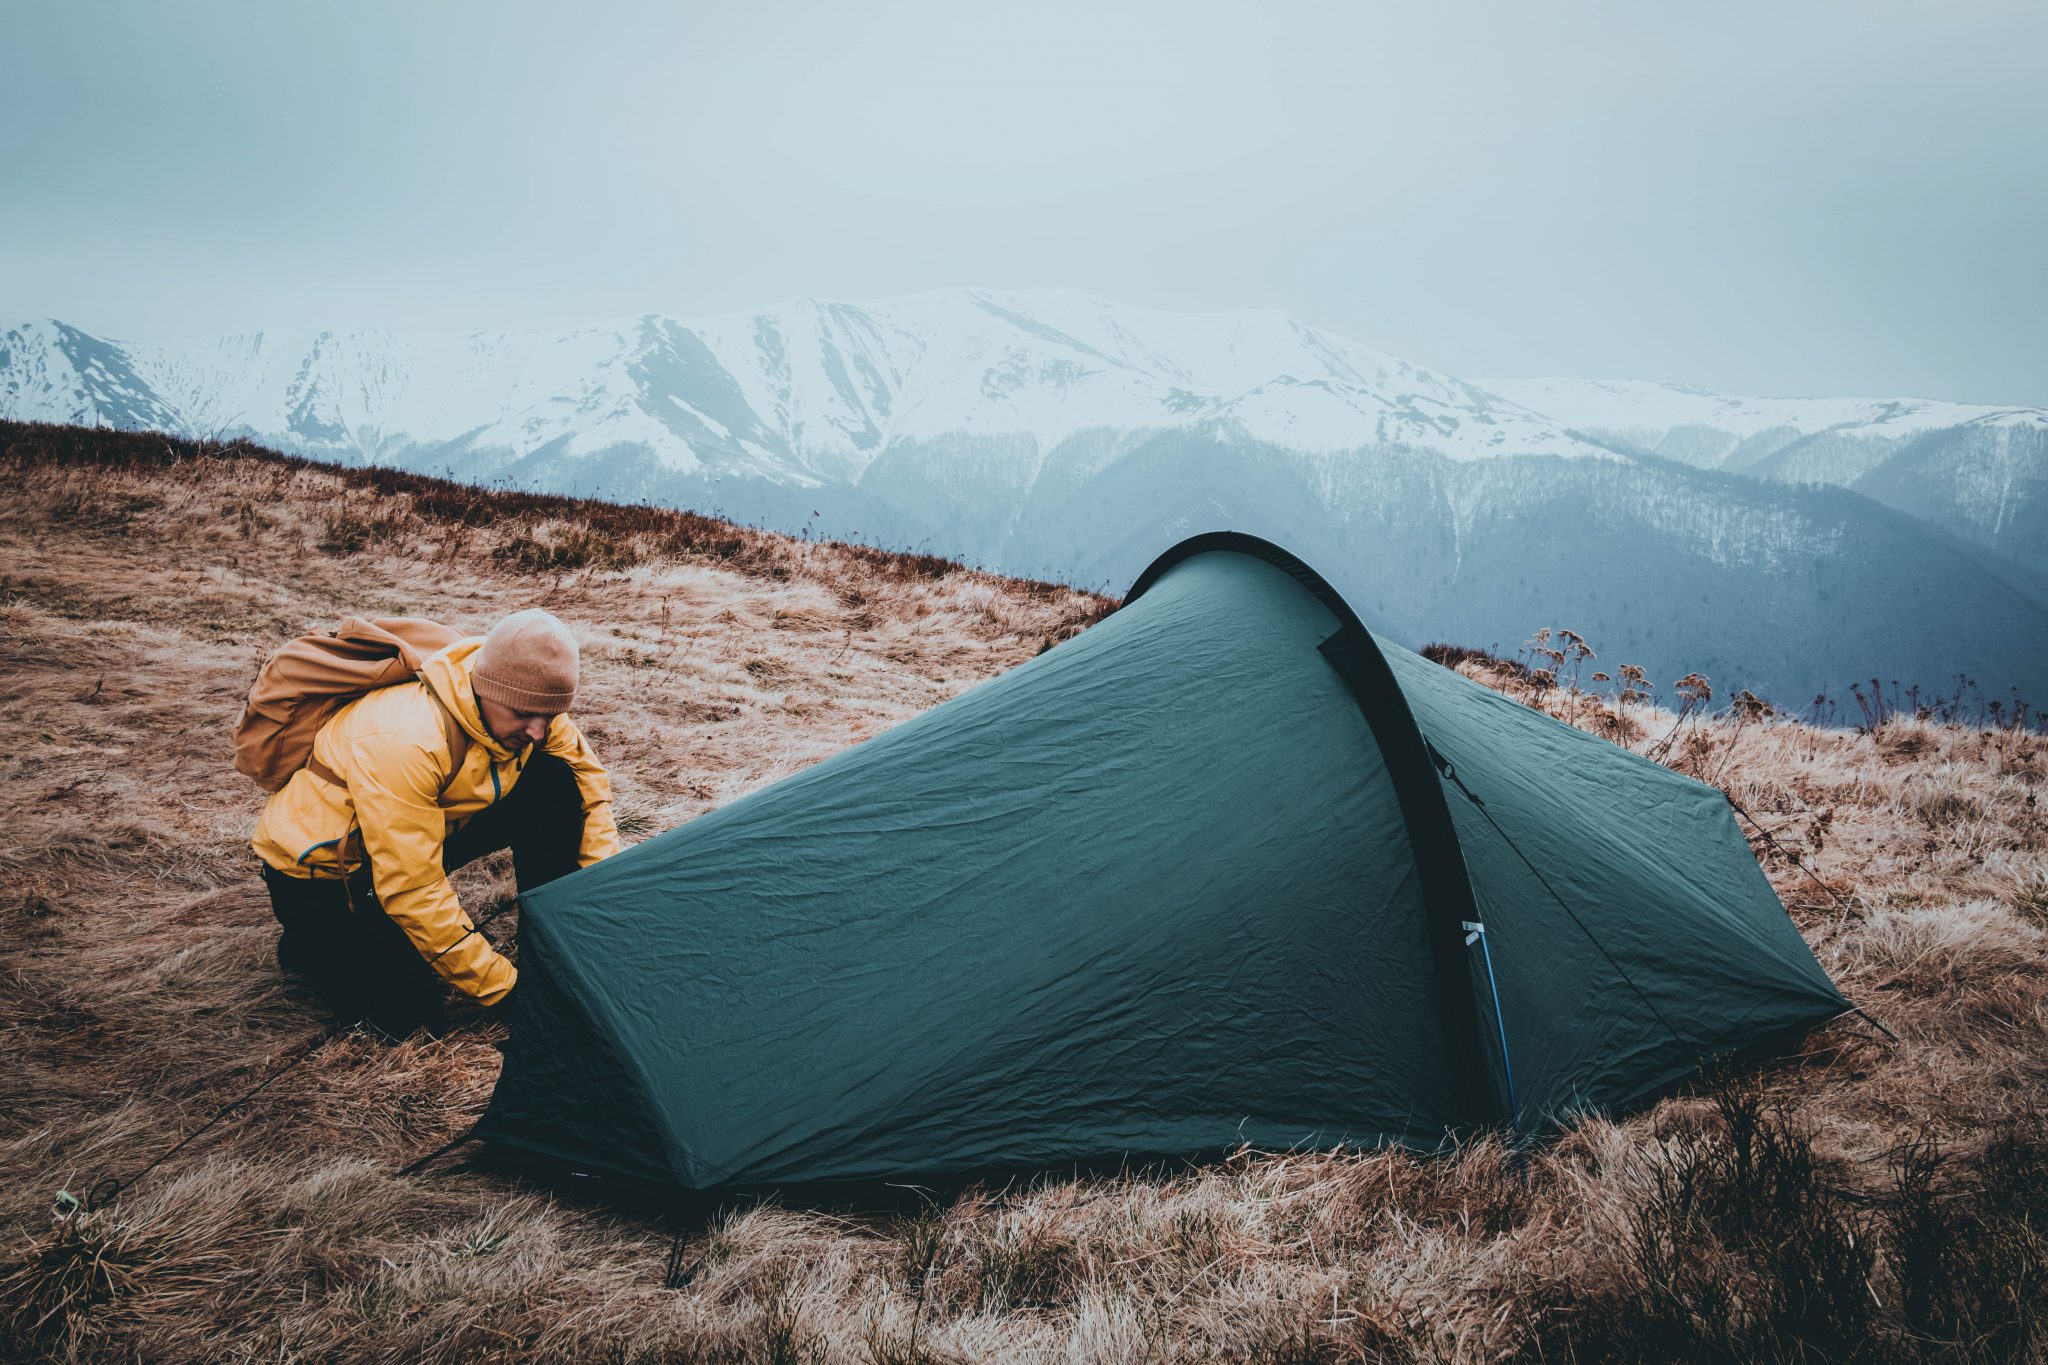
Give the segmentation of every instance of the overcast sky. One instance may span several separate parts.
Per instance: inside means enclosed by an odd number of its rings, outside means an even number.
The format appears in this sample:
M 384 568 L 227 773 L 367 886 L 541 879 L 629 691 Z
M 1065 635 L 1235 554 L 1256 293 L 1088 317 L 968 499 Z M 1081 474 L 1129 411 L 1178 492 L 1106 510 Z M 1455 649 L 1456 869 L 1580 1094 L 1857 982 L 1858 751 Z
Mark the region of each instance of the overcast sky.
M 1079 287 L 1115 300 L 1187 311 L 1273 305 L 1372 345 L 1469 377 L 1558 374 L 1676 379 L 1749 394 L 1899 395 L 2048 405 L 2048 5 L 1990 0 L 1946 4 L 1409 0 L 1400 4 L 1017 3 L 479 4 L 47 3 L 9 5 L 0 33 L 0 321 L 51 315 L 111 336 L 150 337 L 260 327 L 529 328 L 654 311 L 689 317 L 809 295 L 861 299 L 954 285 Z

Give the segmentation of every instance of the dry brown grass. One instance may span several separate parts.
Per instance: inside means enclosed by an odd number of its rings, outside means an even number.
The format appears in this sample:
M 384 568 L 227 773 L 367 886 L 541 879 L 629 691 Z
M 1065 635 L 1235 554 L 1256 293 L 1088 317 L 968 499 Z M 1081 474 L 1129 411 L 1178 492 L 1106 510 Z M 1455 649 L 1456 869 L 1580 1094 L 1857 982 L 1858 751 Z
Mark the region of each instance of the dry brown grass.
M 1611 689 L 1591 695 L 1474 654 L 1460 669 L 1724 787 L 1774 834 L 1758 855 L 1829 971 L 1904 1040 L 1839 1022 L 1760 1075 L 1717 1078 L 1621 1122 L 1593 1121 L 1519 1160 L 1491 1141 L 1428 1160 L 1397 1153 L 1245 1153 L 1202 1168 L 972 1190 L 911 1216 L 768 1207 L 726 1210 L 683 1247 L 697 1273 L 682 1290 L 663 1287 L 671 1224 L 656 1210 L 581 1201 L 457 1164 L 411 1179 L 395 1171 L 464 1127 L 487 1097 L 498 1065 L 490 1023 L 392 1048 L 341 1037 L 105 1209 L 83 1213 L 57 1201 L 166 1147 L 320 1031 L 318 1007 L 279 982 L 266 903 L 244 843 L 260 795 L 230 771 L 227 728 L 259 653 L 282 637 L 355 610 L 419 612 L 477 628 L 517 605 L 544 604 L 574 624 L 587 648 L 586 728 L 614 770 L 628 833 L 662 830 L 882 729 L 1086 626 L 1108 605 L 1087 595 L 854 547 L 804 543 L 675 513 L 486 494 L 410 477 L 134 438 L 0 427 L 0 689 L 17 737 L 0 758 L 0 1356 L 87 1360 L 1156 1361 L 2037 1358 L 2043 1347 L 2048 888 L 2044 741 L 2025 732 L 1894 718 L 1868 733 L 1821 730 L 1765 715 L 1677 715 Z M 477 906 L 508 895 L 506 871 L 488 864 L 461 879 Z

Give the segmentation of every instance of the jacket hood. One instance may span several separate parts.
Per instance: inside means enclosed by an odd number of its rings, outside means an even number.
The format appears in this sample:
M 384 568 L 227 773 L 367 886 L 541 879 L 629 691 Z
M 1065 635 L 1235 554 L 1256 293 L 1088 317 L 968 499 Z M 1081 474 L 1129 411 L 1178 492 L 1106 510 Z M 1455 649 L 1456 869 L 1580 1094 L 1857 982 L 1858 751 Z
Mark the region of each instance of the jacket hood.
M 471 739 L 500 761 L 515 757 L 514 753 L 490 735 L 483 723 L 471 676 L 476 654 L 483 644 L 483 637 L 471 637 L 453 642 L 424 661 L 420 669 L 420 677 L 454 716 Z

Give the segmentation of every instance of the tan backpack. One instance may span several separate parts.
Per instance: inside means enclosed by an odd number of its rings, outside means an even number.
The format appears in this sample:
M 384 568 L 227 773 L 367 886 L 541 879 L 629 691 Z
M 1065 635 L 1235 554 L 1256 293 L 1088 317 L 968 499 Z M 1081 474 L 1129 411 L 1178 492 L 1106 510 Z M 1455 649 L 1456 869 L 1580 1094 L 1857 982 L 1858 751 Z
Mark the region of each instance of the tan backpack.
M 369 692 L 414 680 L 427 657 L 462 637 L 461 633 L 423 618 L 349 618 L 330 633 L 302 636 L 278 648 L 262 665 L 234 730 L 235 768 L 269 791 L 281 790 L 302 767 L 334 785 L 346 785 L 312 755 L 316 733 L 344 706 Z M 439 709 L 453 763 L 441 786 L 443 791 L 465 759 L 471 738 L 443 704 Z

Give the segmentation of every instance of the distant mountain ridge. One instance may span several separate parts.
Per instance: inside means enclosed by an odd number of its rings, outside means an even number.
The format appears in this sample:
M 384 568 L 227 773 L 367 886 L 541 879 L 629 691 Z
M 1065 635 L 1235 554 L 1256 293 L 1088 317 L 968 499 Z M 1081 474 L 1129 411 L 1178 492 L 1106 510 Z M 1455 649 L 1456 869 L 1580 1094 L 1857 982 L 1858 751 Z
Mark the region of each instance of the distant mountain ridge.
M 1484 381 L 1486 388 L 1605 445 L 1783 482 L 1825 484 L 1852 489 L 2042 570 L 2048 568 L 2048 409 L 1970 405 L 1915 399 L 1801 399 L 1738 397 L 1682 385 L 1634 381 L 1537 379 Z
M 2048 579 L 2043 579 L 2042 410 L 1732 398 L 1674 386 L 1564 381 L 1465 382 L 1268 311 L 1181 315 L 1126 307 L 1074 292 L 949 290 L 859 305 L 812 300 L 692 321 L 653 316 L 537 334 L 259 333 L 169 344 L 116 342 L 52 321 L 0 332 L 0 417 L 247 437 L 294 453 L 560 491 L 693 506 L 761 524 L 945 553 L 1004 570 L 1121 590 L 1149 555 L 1186 532 L 1223 526 L 1269 534 L 1362 584 L 1377 627 L 1412 645 L 1433 637 L 1512 647 L 1539 624 L 1569 625 L 1658 673 L 1709 670 L 1718 682 L 1797 700 L 1873 675 L 1945 690 L 1961 672 L 1997 690 L 2048 683 Z

